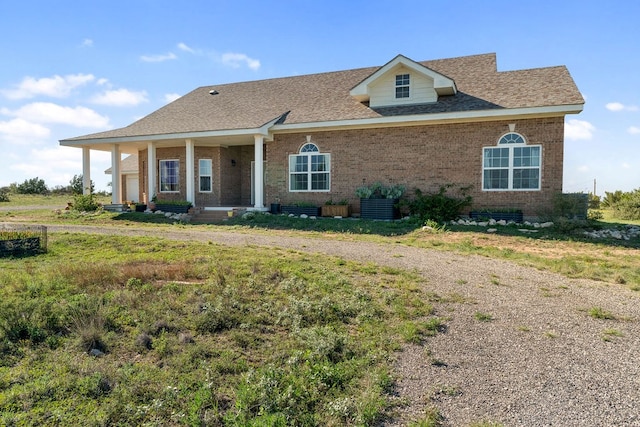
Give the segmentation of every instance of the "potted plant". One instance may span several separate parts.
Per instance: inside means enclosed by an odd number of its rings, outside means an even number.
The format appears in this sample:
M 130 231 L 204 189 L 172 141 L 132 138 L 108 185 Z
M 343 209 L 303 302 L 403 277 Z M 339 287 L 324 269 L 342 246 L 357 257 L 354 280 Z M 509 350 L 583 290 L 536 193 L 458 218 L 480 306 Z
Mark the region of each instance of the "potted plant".
M 292 214 L 298 216 L 304 214 L 310 216 L 316 216 L 316 217 L 320 215 L 320 208 L 314 204 L 309 202 L 297 202 L 290 205 L 285 205 L 281 206 L 281 212 L 285 214 Z
M 340 200 L 339 202 L 335 202 L 330 199 L 321 208 L 321 215 L 324 217 L 349 217 L 349 205 L 347 199 Z
M 356 189 L 356 194 L 360 199 L 360 216 L 364 219 L 393 220 L 400 216 L 398 205 L 399 198 L 404 194 L 405 187 L 401 185 L 384 186 L 379 181 L 369 186 L 363 186 Z

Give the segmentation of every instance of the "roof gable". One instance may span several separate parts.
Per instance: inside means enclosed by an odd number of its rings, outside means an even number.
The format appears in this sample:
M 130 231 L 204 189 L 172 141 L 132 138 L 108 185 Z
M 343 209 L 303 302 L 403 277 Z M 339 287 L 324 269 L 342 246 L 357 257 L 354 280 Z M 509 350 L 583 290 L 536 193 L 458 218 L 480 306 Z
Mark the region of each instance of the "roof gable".
M 455 82 L 450 78 L 402 55 L 398 55 L 351 89 L 349 94 L 361 102 L 369 102 L 371 107 L 390 105 L 403 105 L 436 102 L 438 97 L 444 95 L 455 95 L 457 91 Z M 406 85 L 407 89 L 407 96 L 399 98 L 395 95 L 396 85 L 396 76 L 407 76 Z

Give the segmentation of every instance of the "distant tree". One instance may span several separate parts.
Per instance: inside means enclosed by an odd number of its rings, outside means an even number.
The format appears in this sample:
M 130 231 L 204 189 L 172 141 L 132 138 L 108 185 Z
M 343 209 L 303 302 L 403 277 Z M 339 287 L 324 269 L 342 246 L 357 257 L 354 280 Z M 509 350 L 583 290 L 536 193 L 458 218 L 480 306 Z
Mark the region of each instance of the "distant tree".
M 598 196 L 592 193 L 589 193 L 589 209 L 598 209 L 600 208 L 601 200 L 600 196 Z
M 629 192 L 623 193 L 619 200 L 612 206 L 614 218 L 626 220 L 640 220 L 640 188 Z
M 605 195 L 602 201 L 601 202 L 601 206 L 604 208 L 610 208 L 608 209 L 614 208 L 615 205 L 624 197 L 624 193 L 620 190 L 616 190 L 615 192 L 609 192 L 605 191 Z
M 10 189 L 9 187 L 4 187 L 0 188 L 0 202 L 8 202 L 10 201 L 9 197 Z
M 70 182 L 70 184 L 71 190 L 73 194 L 82 194 L 84 193 L 84 189 L 83 176 L 82 174 L 78 175 L 74 175 Z M 92 193 L 93 194 L 95 190 L 95 186 L 93 181 L 91 179 L 90 184 L 90 193 Z
M 47 194 L 49 191 L 46 185 L 44 180 L 43 180 L 36 177 L 31 179 L 25 180 L 22 184 L 18 184 L 15 191 L 19 194 Z

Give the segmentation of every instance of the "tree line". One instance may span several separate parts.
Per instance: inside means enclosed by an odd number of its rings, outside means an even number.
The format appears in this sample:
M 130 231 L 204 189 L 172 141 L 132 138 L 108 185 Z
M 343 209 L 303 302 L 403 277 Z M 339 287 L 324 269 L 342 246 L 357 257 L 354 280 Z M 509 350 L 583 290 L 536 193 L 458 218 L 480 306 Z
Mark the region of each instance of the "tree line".
M 49 188 L 46 184 L 44 180 L 38 177 L 27 179 L 21 183 L 12 183 L 8 186 L 0 188 L 0 201 L 9 201 L 10 194 L 19 194 L 48 195 L 52 194 L 59 195 L 80 195 L 84 193 L 83 182 L 83 174 L 73 176 L 73 177 L 66 186 L 59 185 Z M 94 195 L 95 189 L 95 184 L 91 180 L 90 189 L 90 193 Z
M 601 198 L 598 196 L 591 194 L 590 195 L 589 205 L 590 209 L 606 209 L 611 211 L 613 218 L 625 220 L 640 220 L 640 188 L 627 192 L 619 190 L 612 192 L 605 191 L 605 195 Z

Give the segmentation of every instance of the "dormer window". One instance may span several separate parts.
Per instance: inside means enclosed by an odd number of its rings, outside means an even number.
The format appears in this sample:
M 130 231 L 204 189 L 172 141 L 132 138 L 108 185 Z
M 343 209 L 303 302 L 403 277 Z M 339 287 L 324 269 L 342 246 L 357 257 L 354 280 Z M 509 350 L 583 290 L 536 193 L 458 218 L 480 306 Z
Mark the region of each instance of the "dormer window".
M 410 74 L 400 74 L 396 75 L 396 79 L 395 98 L 397 99 L 406 98 L 410 98 Z

